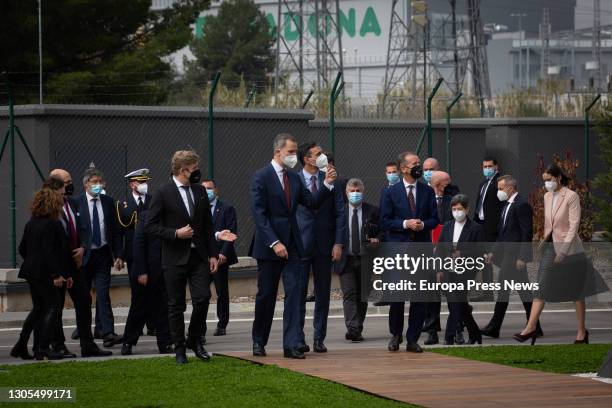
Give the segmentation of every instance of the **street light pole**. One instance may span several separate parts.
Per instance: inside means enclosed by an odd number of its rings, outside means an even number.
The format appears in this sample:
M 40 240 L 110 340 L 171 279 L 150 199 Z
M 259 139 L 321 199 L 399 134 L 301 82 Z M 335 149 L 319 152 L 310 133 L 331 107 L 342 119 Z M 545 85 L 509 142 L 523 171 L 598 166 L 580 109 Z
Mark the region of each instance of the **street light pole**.
M 42 0 L 38 0 L 38 42 L 39 64 L 39 104 L 42 105 L 43 103 L 43 73 L 42 50 L 42 4 L 41 6 Z

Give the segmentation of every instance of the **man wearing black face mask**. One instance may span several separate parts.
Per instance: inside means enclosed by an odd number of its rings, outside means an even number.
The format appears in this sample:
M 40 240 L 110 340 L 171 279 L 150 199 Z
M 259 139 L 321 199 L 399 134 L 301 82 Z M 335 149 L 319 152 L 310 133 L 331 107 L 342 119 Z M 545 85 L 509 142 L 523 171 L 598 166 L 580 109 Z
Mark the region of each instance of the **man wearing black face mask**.
M 399 156 L 398 165 L 403 176 L 403 180 L 384 190 L 381 202 L 381 228 L 387 231 L 387 242 L 431 242 L 431 232 L 438 224 L 437 206 L 434 190 L 425 184 L 417 181 L 423 174 L 422 168 L 419 157 L 413 152 L 404 152 Z M 423 349 L 417 344 L 425 318 L 425 303 L 410 301 L 408 328 L 406 335 L 407 344 L 406 351 L 420 353 Z M 405 302 L 392 302 L 389 313 L 389 326 L 392 337 L 387 347 L 391 351 L 397 351 L 403 340 L 404 312 Z
M 218 250 L 214 239 L 230 241 L 235 240 L 237 236 L 226 230 L 215 233 L 213 228 L 209 202 L 206 191 L 200 184 L 199 156 L 193 151 L 177 151 L 172 158 L 172 167 L 173 179 L 156 191 L 152 198 L 148 217 L 145 223 L 145 232 L 162 239 L 162 268 L 168 294 L 169 324 L 175 347 L 177 365 L 187 363 L 186 348 L 192 349 L 198 358 L 204 361 L 210 360 L 210 356 L 204 348 L 202 342 L 203 329 L 210 297 L 210 274 L 217 273 L 218 263 Z M 185 335 L 184 312 L 186 308 L 185 292 L 188 282 L 191 295 L 193 310 L 186 340 Z

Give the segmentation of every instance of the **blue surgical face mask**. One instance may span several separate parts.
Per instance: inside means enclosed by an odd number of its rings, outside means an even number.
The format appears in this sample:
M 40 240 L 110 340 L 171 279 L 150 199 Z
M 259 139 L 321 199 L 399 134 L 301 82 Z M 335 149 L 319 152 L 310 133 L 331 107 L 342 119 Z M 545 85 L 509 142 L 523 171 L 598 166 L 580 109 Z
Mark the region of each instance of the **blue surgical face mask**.
M 423 173 L 423 177 L 427 183 L 429 183 L 433 174 L 434 171 L 432 170 L 425 170 Z
M 395 184 L 400 181 L 399 174 L 397 173 L 387 173 L 386 176 L 388 181 L 391 185 Z
M 351 204 L 356 206 L 360 204 L 362 202 L 363 196 L 361 192 L 349 192 L 348 197 Z
M 495 173 L 495 169 L 493 168 L 484 168 L 483 171 L 484 176 L 487 178 L 492 178 Z
M 103 189 L 101 184 L 95 184 L 91 186 L 90 190 L 92 194 L 97 196 L 98 195 L 102 192 Z
M 213 200 L 217 197 L 216 196 L 214 189 L 206 189 L 209 202 L 215 201 Z

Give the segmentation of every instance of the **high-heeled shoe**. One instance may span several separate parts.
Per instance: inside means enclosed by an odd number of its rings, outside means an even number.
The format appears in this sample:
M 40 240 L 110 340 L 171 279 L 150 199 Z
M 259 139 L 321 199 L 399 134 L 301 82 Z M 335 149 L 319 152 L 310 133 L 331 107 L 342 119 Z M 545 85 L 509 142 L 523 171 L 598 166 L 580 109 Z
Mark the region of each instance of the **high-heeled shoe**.
M 54 351 L 55 350 L 47 349 L 45 350 L 41 350 L 35 351 L 34 356 L 36 360 L 60 360 L 64 357 L 63 353 Z
M 20 358 L 26 360 L 30 360 L 34 358 L 29 352 L 27 346 L 27 341 L 20 337 L 18 341 L 11 350 L 10 355 L 15 358 Z
M 522 343 L 530 339 L 531 339 L 531 345 L 533 346 L 535 343 L 537 339 L 537 330 L 532 330 L 534 331 L 529 332 L 524 335 L 520 333 L 515 333 L 513 336 L 514 339 Z
M 588 330 L 585 330 L 585 335 L 583 339 L 581 340 L 576 340 L 575 339 L 574 344 L 589 344 L 589 334 Z

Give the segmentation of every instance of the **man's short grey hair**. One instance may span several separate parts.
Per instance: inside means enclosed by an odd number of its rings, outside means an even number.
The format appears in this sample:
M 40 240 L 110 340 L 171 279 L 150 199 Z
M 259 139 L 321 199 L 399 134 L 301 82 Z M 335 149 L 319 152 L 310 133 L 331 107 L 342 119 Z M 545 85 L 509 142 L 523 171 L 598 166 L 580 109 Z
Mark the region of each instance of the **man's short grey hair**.
M 296 139 L 291 135 L 287 133 L 281 133 L 276 136 L 273 143 L 273 149 L 276 150 L 284 148 L 287 142 L 288 141 L 292 141 L 297 143 Z
M 409 151 L 404 151 L 406 152 L 402 152 L 398 157 L 398 167 L 400 167 L 408 164 L 407 160 L 406 159 L 407 156 L 418 156 L 415 152 Z
M 513 176 L 509 175 L 504 175 L 500 177 L 499 176 L 498 182 L 503 180 L 504 181 L 506 186 L 512 186 L 514 190 L 517 190 L 517 181 Z
M 364 185 L 364 184 L 361 179 L 356 178 L 352 178 L 348 180 L 346 187 L 347 189 L 350 187 L 355 187 L 360 188 L 363 192 L 365 188 Z
M 92 178 L 97 176 L 101 178 L 102 179 L 104 179 L 103 172 L 96 168 L 88 168 L 84 173 L 83 179 L 83 183 L 84 185 Z

